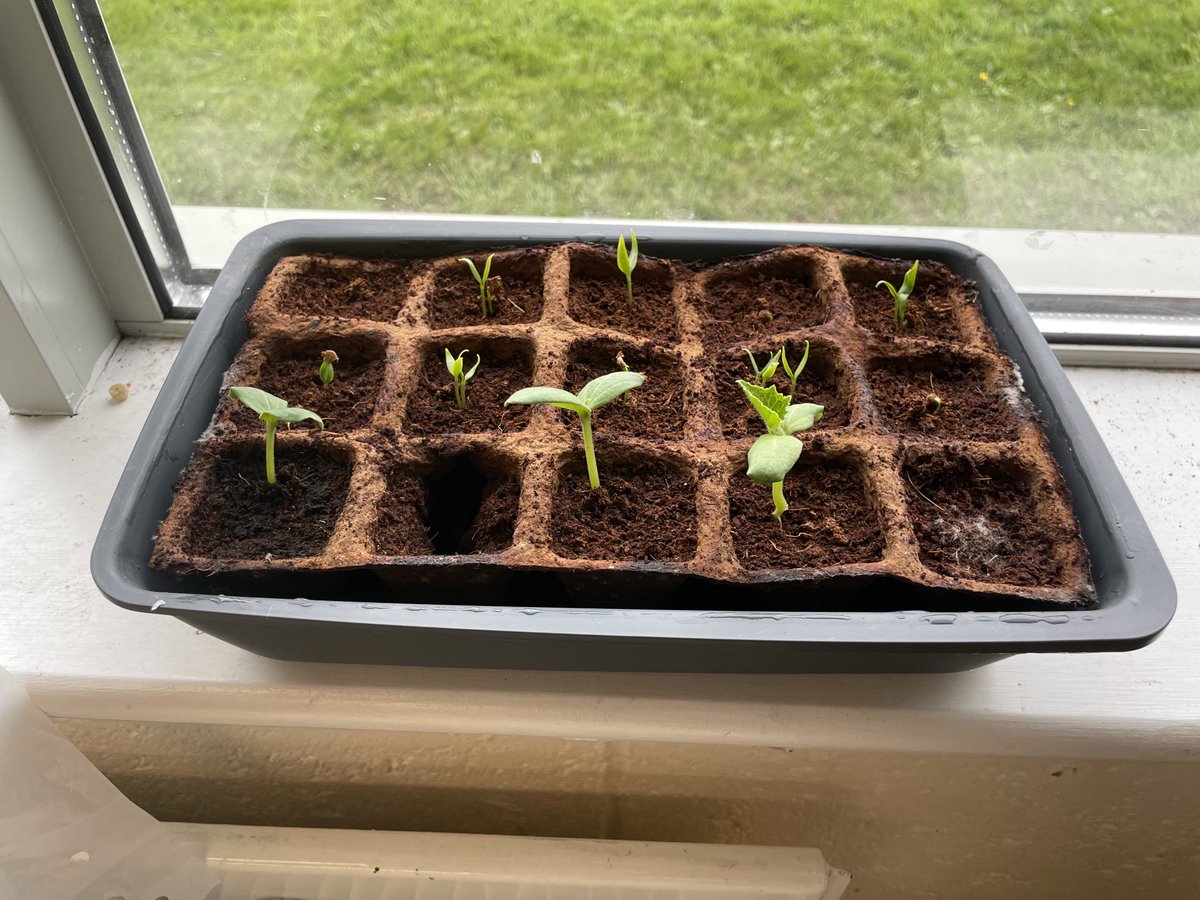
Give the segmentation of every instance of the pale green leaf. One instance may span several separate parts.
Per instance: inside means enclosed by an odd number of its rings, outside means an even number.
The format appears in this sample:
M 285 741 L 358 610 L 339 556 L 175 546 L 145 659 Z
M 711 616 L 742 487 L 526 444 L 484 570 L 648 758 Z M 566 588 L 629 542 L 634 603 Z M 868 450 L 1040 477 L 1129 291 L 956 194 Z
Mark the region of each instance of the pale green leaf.
M 453 356 L 448 348 L 444 348 L 445 360 L 445 365 L 449 373 L 456 378 L 462 372 L 462 353 L 457 358 Z
M 549 404 L 574 411 L 581 414 L 587 414 L 591 411 L 573 394 L 559 388 L 545 387 L 530 387 L 515 392 L 505 401 L 505 405 L 518 404 Z
M 261 416 L 265 412 L 282 409 L 288 406 L 287 401 L 269 393 L 256 388 L 245 386 L 237 386 L 230 388 L 229 393 L 232 398 L 241 402 Z
M 485 279 L 479 272 L 472 260 L 468 258 L 459 258 L 459 261 L 465 263 L 468 267 L 473 277 L 479 284 L 483 284 Z M 489 259 L 489 266 L 490 264 L 490 257 Z
M 783 420 L 788 404 L 788 398 L 780 393 L 774 385 L 767 387 L 761 387 L 742 380 L 737 380 L 739 385 L 749 401 L 761 417 L 769 432 L 780 435 Z
M 620 271 L 627 276 L 632 272 L 632 266 L 623 235 L 619 235 L 617 254 L 617 264 Z
M 478 280 L 482 283 L 486 283 L 490 275 L 490 272 L 495 254 L 493 253 L 487 257 L 482 275 Z
M 886 287 L 894 299 L 900 299 L 897 289 L 889 282 L 885 280 L 881 280 L 876 283 L 876 288 L 881 285 Z
M 759 437 L 749 450 L 747 457 L 748 466 L 747 475 L 758 484 L 769 485 L 782 481 L 798 460 L 803 450 L 803 443 L 798 439 L 787 435 L 767 434 Z
M 317 414 L 302 408 L 287 407 L 282 409 L 275 409 L 265 413 L 280 422 L 289 423 L 296 423 L 307 420 L 311 420 L 316 421 L 321 428 L 324 428 L 323 420 Z
M 481 357 L 478 353 L 477 358 L 475 363 L 465 374 L 463 378 L 464 382 L 472 379 L 480 365 Z
M 906 301 L 911 295 L 914 289 L 919 265 L 918 259 L 906 273 L 901 288 L 898 293 L 899 299 Z
M 606 374 L 590 381 L 579 390 L 578 401 L 592 411 L 597 409 L 634 388 L 641 386 L 646 379 L 642 373 L 621 371 Z
M 634 231 L 631 227 L 631 247 L 628 256 L 628 262 L 630 273 L 637 266 L 638 258 L 638 242 Z
M 811 428 L 823 415 L 824 407 L 818 404 L 804 403 L 802 404 L 790 405 L 787 409 L 782 422 L 782 428 L 785 433 L 790 435 Z

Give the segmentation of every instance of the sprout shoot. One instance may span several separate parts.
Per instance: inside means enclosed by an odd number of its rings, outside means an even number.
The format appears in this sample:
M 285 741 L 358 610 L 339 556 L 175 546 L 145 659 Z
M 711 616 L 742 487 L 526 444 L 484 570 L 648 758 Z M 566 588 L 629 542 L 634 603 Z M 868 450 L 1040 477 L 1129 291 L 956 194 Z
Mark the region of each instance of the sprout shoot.
M 322 361 L 319 367 L 318 373 L 319 379 L 323 387 L 327 386 L 333 381 L 335 376 L 334 365 L 339 362 L 339 358 L 335 351 L 331 350 L 324 350 L 321 357 Z
M 930 374 L 930 391 L 926 397 L 926 410 L 931 414 L 936 414 L 940 412 L 943 404 L 943 400 L 936 392 L 934 385 L 932 372 Z
M 482 313 L 484 318 L 495 314 L 494 301 L 494 294 L 492 286 L 489 282 L 490 269 L 495 254 L 490 254 L 485 261 L 483 272 L 479 272 L 473 261 L 468 258 L 461 258 L 457 261 L 465 263 L 479 286 L 480 292 Z
M 780 363 L 782 351 L 778 351 L 772 355 L 764 366 L 760 369 L 752 352 L 747 349 L 743 351 L 749 356 L 750 366 L 754 374 L 753 384 L 760 386 L 766 386 L 774 376 Z
M 794 369 L 789 364 L 786 353 L 786 345 L 780 349 L 781 364 L 785 372 L 790 380 L 791 388 L 789 396 L 794 397 L 797 389 L 797 381 L 806 366 L 809 356 L 810 345 L 808 341 L 805 341 L 805 349 L 801 360 Z
M 623 235 L 619 235 L 617 251 L 617 262 L 619 270 L 626 276 L 628 295 L 628 309 L 633 310 L 634 306 L 632 282 L 632 273 L 638 262 L 638 245 L 636 235 L 631 227 L 630 248 L 627 250 Z
M 448 348 L 444 348 L 445 358 L 445 365 L 453 380 L 456 404 L 460 410 L 465 409 L 467 404 L 467 382 L 472 379 L 480 364 L 481 358 L 478 353 L 476 362 L 469 370 L 465 370 L 464 356 L 471 351 L 465 349 L 459 353 L 457 357 L 453 356 Z
M 592 435 L 591 416 L 595 410 L 644 383 L 644 375 L 636 372 L 620 371 L 600 376 L 585 384 L 576 395 L 562 389 L 546 387 L 531 387 L 517 391 L 505 401 L 505 405 L 516 404 L 547 404 L 576 412 L 580 418 L 589 483 L 593 490 L 600 486 Z
M 324 428 L 323 420 L 316 414 L 306 409 L 289 407 L 287 401 L 259 389 L 246 386 L 234 386 L 229 391 L 231 398 L 239 401 L 258 414 L 260 419 L 266 424 L 266 475 L 268 484 L 276 484 L 274 450 L 276 426 L 281 422 L 289 424 L 310 419 L 316 421 L 319 427 Z
M 804 444 L 794 434 L 811 428 L 823 415 L 824 407 L 816 404 L 793 404 L 772 385 L 765 388 L 739 379 L 738 384 L 765 424 L 768 433 L 759 437 L 749 450 L 747 475 L 757 483 L 771 486 L 774 505 L 773 516 L 778 522 L 788 507 L 783 491 L 783 480 L 801 456 Z
M 618 351 L 616 355 L 615 359 L 622 372 L 630 372 L 630 367 L 626 362 L 624 356 L 623 351 Z M 628 391 L 621 395 L 621 401 L 624 402 L 628 399 Z
M 882 285 L 886 287 L 894 299 L 894 321 L 901 326 L 906 325 L 906 313 L 908 301 L 914 289 L 919 265 L 918 259 L 907 272 L 899 289 L 886 280 L 881 280 L 876 283 L 876 287 Z

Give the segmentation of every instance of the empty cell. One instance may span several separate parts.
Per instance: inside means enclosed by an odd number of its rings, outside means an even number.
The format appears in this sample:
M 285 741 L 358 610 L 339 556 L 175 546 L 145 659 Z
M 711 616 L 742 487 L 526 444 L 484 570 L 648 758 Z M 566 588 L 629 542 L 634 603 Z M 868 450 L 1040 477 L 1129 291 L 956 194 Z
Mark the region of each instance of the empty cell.
M 467 265 L 459 262 L 439 270 L 429 290 L 426 305 L 432 328 L 455 328 L 485 324 L 513 324 L 535 322 L 542 312 L 545 250 L 522 250 L 494 255 L 490 269 L 486 269 L 488 254 L 476 252 L 463 257 L 471 260 L 481 278 L 487 272 L 486 288 L 493 308 L 485 320 L 480 285 Z
M 626 278 L 618 268 L 615 252 L 605 248 L 573 249 L 570 256 L 570 277 L 568 299 L 569 315 L 578 322 L 597 328 L 614 330 L 638 337 L 653 339 L 661 343 L 672 343 L 678 340 L 679 334 L 672 297 L 674 281 L 670 267 L 661 261 L 642 256 L 633 272 L 633 298 L 631 306 Z
M 1077 525 L 1060 504 L 1052 484 L 1044 483 L 1038 473 L 1018 459 L 984 461 L 948 452 L 927 455 L 911 454 L 901 470 L 910 514 L 918 542 L 921 562 L 934 571 L 947 576 L 1003 584 L 1046 587 L 1061 586 L 1078 546 Z
M 724 265 L 714 269 L 704 282 L 700 310 L 703 321 L 703 340 L 707 349 L 713 350 L 749 340 L 816 326 L 826 322 L 829 316 L 828 305 L 818 282 L 813 261 L 805 257 L 785 256 L 771 256 L 762 260 Z
M 410 434 L 425 436 L 462 433 L 509 432 L 523 429 L 529 420 L 529 406 L 504 407 L 504 402 L 513 392 L 532 385 L 533 353 L 531 343 L 516 339 L 492 338 L 485 340 L 453 339 L 444 344 L 426 344 L 415 386 L 409 395 L 404 428 Z M 469 370 L 479 359 L 479 367 L 466 386 L 466 407 L 460 409 L 456 399 L 453 380 L 446 367 L 445 354 L 447 348 L 454 357 L 465 349 L 464 365 Z
M 884 545 L 880 519 L 861 464 L 848 457 L 825 459 L 803 455 L 784 480 L 784 495 L 790 508 L 776 521 L 771 488 L 750 480 L 743 466 L 730 476 L 729 491 L 730 525 L 734 556 L 746 570 L 818 568 L 878 561 L 882 556 Z
M 279 311 L 287 315 L 366 319 L 387 322 L 394 320 L 413 291 L 412 280 L 422 267 L 419 263 L 402 260 L 368 260 L 318 256 L 304 258 L 300 266 L 287 272 L 278 285 L 277 302 Z
M 594 490 L 589 486 L 582 452 L 570 455 L 560 470 L 549 524 L 551 546 L 555 553 L 566 558 L 624 561 L 686 561 L 694 555 L 697 547 L 696 476 L 692 468 L 683 462 L 633 454 L 613 448 L 600 448 L 597 453 L 600 487 Z
M 1018 433 L 1008 393 L 991 386 L 986 365 L 960 356 L 943 354 L 924 354 L 913 356 L 893 356 L 877 358 L 868 369 L 877 426 L 910 437 L 935 440 L 1000 441 L 1014 439 Z

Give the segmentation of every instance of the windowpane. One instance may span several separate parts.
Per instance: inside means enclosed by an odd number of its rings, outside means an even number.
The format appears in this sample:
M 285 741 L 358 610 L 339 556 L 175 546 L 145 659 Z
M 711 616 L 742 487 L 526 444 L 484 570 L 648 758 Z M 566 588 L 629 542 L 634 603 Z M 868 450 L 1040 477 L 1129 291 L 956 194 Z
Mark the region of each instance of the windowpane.
M 370 3 L 365 0 L 102 0 L 106 24 L 173 204 L 454 213 L 970 226 L 1197 233 L 1200 229 L 1200 10 L 1198 2 L 887 0 L 858 4 L 835 0 L 647 0 L 623 5 L 606 0 Z

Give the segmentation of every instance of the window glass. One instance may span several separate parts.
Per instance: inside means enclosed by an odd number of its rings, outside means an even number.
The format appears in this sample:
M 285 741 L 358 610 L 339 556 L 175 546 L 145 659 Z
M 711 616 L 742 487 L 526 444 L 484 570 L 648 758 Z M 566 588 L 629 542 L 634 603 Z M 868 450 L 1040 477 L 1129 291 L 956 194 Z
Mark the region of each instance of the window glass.
M 105 20 L 170 200 L 185 205 L 459 213 L 1080 229 L 1200 233 L 1200 3 L 1042 0 L 981 3 L 962 0 L 792 0 L 643 0 L 637 2 L 494 0 L 382 3 L 359 0 L 101 0 Z

